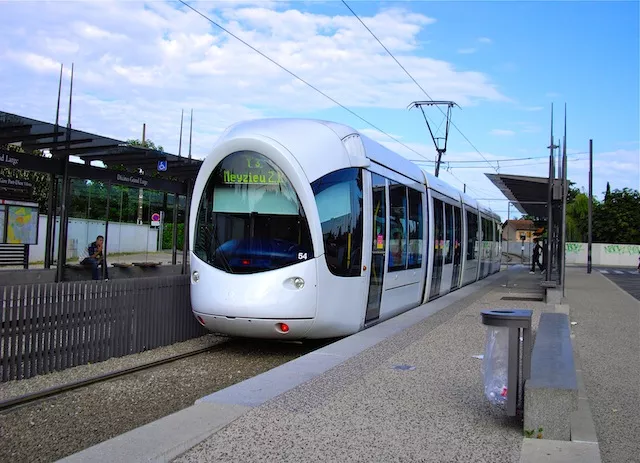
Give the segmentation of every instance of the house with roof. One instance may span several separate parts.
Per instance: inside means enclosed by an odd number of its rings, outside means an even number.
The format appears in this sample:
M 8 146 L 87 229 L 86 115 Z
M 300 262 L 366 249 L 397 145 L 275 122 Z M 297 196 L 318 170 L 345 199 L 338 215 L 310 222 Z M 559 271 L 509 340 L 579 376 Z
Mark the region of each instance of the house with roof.
M 504 241 L 521 242 L 523 234 L 525 238 L 524 242 L 529 243 L 533 242 L 534 232 L 536 232 L 537 228 L 532 220 L 526 219 L 520 219 L 518 220 L 508 220 L 503 223 L 502 228 L 502 238 Z

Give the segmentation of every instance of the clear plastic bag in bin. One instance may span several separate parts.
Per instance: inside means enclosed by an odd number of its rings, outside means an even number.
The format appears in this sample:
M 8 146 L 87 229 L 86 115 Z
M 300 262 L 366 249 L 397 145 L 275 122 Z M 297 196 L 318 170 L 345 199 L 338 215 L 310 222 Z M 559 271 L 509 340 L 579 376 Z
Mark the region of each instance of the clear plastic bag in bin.
M 505 327 L 501 327 L 487 326 L 485 350 L 482 366 L 485 396 L 493 404 L 498 405 L 506 403 L 507 398 L 508 368 L 508 352 L 509 328 Z

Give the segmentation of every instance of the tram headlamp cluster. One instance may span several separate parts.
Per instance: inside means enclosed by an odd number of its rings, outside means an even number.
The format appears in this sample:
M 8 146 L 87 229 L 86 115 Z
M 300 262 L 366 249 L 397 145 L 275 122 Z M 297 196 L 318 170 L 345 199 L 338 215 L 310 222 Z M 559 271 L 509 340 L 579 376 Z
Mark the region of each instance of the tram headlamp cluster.
M 294 284 L 297 289 L 301 289 L 303 288 L 305 283 L 303 279 L 299 277 L 296 277 L 293 281 Z
M 200 275 L 199 277 L 199 272 L 196 270 L 195 269 L 192 273 L 192 277 L 194 282 L 196 283 L 199 281 Z

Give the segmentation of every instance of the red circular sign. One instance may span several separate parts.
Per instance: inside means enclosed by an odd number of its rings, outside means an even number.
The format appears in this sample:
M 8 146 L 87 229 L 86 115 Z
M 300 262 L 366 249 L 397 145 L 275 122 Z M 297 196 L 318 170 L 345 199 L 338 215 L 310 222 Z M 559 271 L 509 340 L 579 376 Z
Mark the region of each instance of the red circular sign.
M 151 220 L 154 221 L 160 221 L 160 214 L 156 213 L 155 213 L 153 214 L 152 215 Z

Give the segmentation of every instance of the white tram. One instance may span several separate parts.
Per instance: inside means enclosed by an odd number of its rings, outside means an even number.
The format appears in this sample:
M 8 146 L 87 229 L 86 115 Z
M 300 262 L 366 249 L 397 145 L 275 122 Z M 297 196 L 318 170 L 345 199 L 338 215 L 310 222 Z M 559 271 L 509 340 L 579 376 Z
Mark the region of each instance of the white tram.
M 195 183 L 190 211 L 189 232 L 192 310 L 200 323 L 213 332 L 246 337 L 294 339 L 334 337 L 351 334 L 425 303 L 500 270 L 500 217 L 472 198 L 426 172 L 407 159 L 343 124 L 310 119 L 264 119 L 236 123 L 223 133 L 201 167 Z

